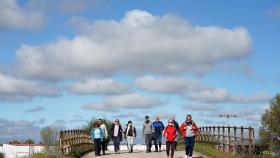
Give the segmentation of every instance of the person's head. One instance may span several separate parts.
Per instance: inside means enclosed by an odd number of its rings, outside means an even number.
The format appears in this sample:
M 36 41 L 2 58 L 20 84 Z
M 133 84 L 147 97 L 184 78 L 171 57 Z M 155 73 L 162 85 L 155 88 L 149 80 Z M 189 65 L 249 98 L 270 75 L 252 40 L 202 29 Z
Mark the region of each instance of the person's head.
M 159 119 L 159 116 L 156 116 L 155 119 L 157 121 L 159 121 L 160 117 Z
M 174 123 L 176 121 L 175 118 L 176 117 L 172 117 L 171 119 Z
M 149 116 L 145 116 L 145 121 L 148 122 L 149 120 Z
M 117 125 L 120 123 L 119 119 L 116 119 L 115 121 L 115 125 L 116 123 Z
M 94 128 L 99 128 L 100 126 L 100 125 L 97 120 L 93 125 Z
M 174 124 L 174 121 L 171 119 L 168 120 L 168 125 L 171 126 L 175 125 Z
M 127 123 L 128 126 L 132 126 L 132 121 L 128 121 L 128 125 Z
M 102 119 L 98 119 L 97 123 L 98 122 L 101 126 L 102 124 Z
M 192 117 L 189 113 L 186 117 L 186 121 L 191 121 L 192 119 Z

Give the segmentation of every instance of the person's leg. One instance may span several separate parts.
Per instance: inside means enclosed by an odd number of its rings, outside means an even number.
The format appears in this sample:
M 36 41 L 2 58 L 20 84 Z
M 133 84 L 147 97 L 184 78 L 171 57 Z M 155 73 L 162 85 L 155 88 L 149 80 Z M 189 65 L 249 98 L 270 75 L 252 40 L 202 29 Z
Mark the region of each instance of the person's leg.
M 100 154 L 101 152 L 101 139 L 98 139 L 98 156 L 102 155 Z
M 120 139 L 122 138 L 118 137 L 117 138 L 117 150 L 119 153 L 120 149 Z
M 127 143 L 128 151 L 131 152 L 131 137 L 129 135 L 127 138 Z
M 185 144 L 185 153 L 187 157 L 189 154 L 189 145 L 187 137 L 184 138 Z
M 175 146 L 175 141 L 169 143 L 172 145 L 170 145 L 171 151 L 171 158 L 173 158 L 174 154 Z
M 158 145 L 157 140 L 158 142 L 158 138 L 159 137 L 155 136 L 154 135 L 153 140 L 155 147 L 155 152 L 159 151 L 158 150 Z
M 113 137 L 114 150 L 116 153 L 117 151 L 117 138 L 115 137 Z
M 159 147 L 159 151 L 161 151 L 162 139 L 162 135 L 159 135 L 158 138 Z
M 94 139 L 95 151 L 95 156 L 98 156 L 99 146 L 99 144 L 97 143 L 99 143 L 98 140 L 99 139 Z
M 149 142 L 148 135 L 146 133 L 145 137 L 146 151 L 147 152 L 149 152 Z
M 105 137 L 101 143 L 102 147 L 103 155 L 105 155 L 106 146 Z
M 166 151 L 167 157 L 169 157 L 170 147 L 170 142 L 168 141 L 166 141 Z
M 151 133 L 149 136 L 148 134 L 149 142 L 149 152 L 151 152 L 152 144 L 152 139 L 153 137 Z
M 194 137 L 190 137 L 190 151 L 189 155 L 191 158 L 193 154 L 194 144 Z

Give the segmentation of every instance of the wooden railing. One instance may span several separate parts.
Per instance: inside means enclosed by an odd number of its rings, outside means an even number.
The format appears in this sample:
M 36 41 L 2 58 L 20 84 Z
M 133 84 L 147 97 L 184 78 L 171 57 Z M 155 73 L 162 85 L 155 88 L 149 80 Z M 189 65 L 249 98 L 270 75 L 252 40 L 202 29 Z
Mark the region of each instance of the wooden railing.
M 93 150 L 93 144 L 91 139 L 89 135 L 83 130 L 67 130 L 65 131 L 60 131 L 60 149 L 63 154 L 66 155 L 72 152 L 84 153 L 88 151 Z
M 248 154 L 252 154 L 254 149 L 254 128 L 248 127 L 250 128 L 239 127 L 233 126 L 235 127 L 225 126 L 208 126 L 206 127 L 201 127 L 200 126 L 198 135 L 196 139 L 199 142 L 209 144 L 223 152 L 237 153 Z

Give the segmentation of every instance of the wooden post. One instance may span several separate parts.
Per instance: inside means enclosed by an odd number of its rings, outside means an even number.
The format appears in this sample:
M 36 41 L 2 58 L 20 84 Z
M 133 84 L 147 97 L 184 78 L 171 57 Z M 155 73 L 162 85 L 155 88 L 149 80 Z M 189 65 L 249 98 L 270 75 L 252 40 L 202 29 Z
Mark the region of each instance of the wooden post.
M 234 145 L 233 143 L 234 147 L 234 154 L 237 154 L 237 129 L 235 125 L 234 127 Z
M 216 129 L 214 125 L 213 127 L 213 147 L 215 147 L 216 143 L 216 130 L 214 129 Z
M 227 148 L 227 152 L 230 152 L 231 144 L 231 137 L 230 128 L 232 127 L 228 126 L 228 135 Z
M 241 131 L 240 142 L 241 147 L 241 151 L 243 154 L 245 150 L 244 149 L 244 130 L 242 125 L 241 127 Z
M 217 146 L 218 144 L 218 148 L 220 151 L 220 126 L 218 126 L 218 141 Z
M 222 146 L 223 144 L 222 149 L 223 153 L 225 150 L 225 127 L 223 125 L 222 130 L 223 134 L 222 135 Z
M 253 148 L 252 139 L 253 135 L 252 137 L 253 134 L 251 133 L 253 132 L 251 127 L 249 127 L 248 131 L 249 129 L 249 154 L 250 156 L 253 152 Z

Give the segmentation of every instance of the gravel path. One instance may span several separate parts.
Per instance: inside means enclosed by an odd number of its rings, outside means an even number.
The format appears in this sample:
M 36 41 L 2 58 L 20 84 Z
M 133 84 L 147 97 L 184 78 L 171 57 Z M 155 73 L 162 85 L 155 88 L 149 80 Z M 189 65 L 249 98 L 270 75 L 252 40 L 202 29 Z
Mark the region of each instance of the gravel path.
M 165 151 L 159 152 L 146 153 L 143 151 L 136 151 L 133 153 L 132 154 L 122 150 L 120 154 L 115 154 L 111 152 L 107 152 L 107 155 L 101 156 L 99 157 L 102 158 L 164 158 L 166 157 L 166 153 Z M 175 153 L 174 158 L 184 158 L 184 151 L 175 151 Z M 194 152 L 193 158 L 211 158 L 209 157 L 197 152 Z M 94 152 L 91 152 L 81 158 L 91 158 L 95 157 L 94 154 Z

